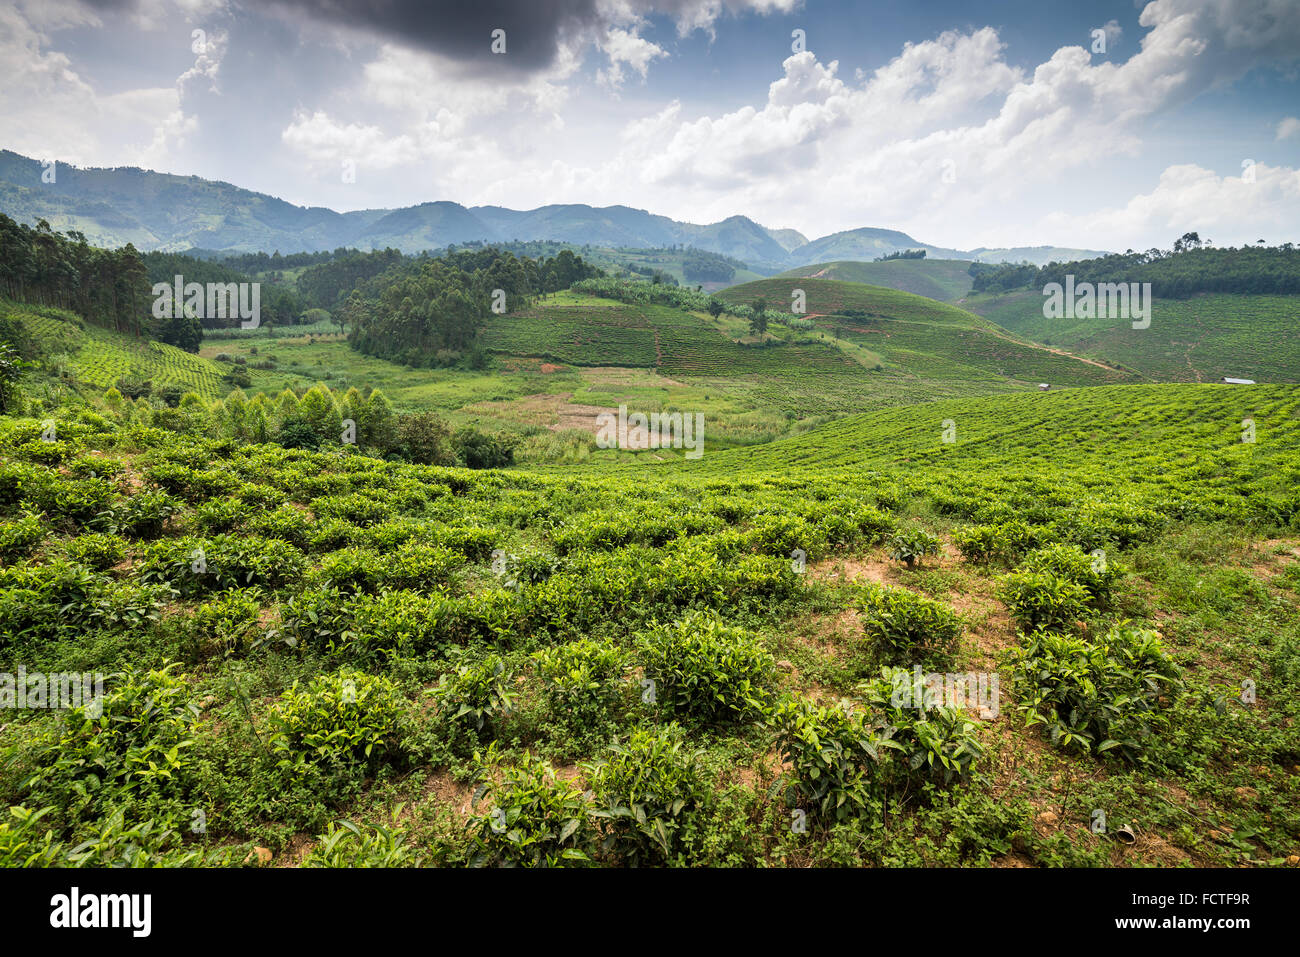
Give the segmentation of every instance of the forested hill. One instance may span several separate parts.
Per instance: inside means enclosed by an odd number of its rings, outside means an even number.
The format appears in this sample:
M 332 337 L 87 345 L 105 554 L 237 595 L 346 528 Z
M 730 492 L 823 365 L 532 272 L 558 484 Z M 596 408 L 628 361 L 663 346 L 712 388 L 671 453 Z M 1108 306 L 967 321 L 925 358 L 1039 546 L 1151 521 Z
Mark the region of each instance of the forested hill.
M 973 264 L 970 271 L 974 279 L 972 291 L 993 293 L 1025 288 L 1041 288 L 1050 283 L 1064 283 L 1066 275 L 1073 275 L 1076 283 L 1152 283 L 1152 295 L 1163 298 L 1183 298 L 1200 293 L 1227 293 L 1283 295 L 1300 294 L 1300 249 L 1290 242 L 1277 246 L 1210 247 L 1194 233 L 1187 233 L 1169 250 L 1152 249 L 1070 262 L 1052 263 L 1046 266 Z

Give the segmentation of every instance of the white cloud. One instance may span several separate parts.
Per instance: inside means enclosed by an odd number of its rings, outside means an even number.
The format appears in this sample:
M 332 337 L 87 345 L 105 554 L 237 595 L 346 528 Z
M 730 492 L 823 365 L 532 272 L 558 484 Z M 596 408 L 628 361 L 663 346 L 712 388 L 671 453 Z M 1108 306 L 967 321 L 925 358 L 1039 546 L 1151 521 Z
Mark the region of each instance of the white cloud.
M 1162 237 L 1162 247 L 1187 230 L 1196 230 L 1219 245 L 1240 245 L 1264 238 L 1270 242 L 1294 240 L 1296 225 L 1300 220 L 1300 170 L 1255 164 L 1252 176 L 1222 176 L 1194 164 L 1167 167 L 1153 191 L 1132 197 L 1125 205 L 1075 217 L 1052 215 L 1043 218 L 1044 228 L 1065 230 L 1081 237 L 1081 245 L 1106 241 L 1104 237 L 1127 236 Z
M 609 30 L 598 46 L 608 57 L 610 65 L 608 69 L 597 73 L 597 81 L 616 89 L 622 86 L 624 79 L 622 67 L 625 63 L 644 80 L 653 59 L 667 57 L 667 52 L 657 45 L 627 30 L 614 28 Z
M 1293 117 L 1287 117 L 1280 121 L 1277 126 L 1276 133 L 1276 140 L 1279 141 L 1287 139 L 1300 133 L 1300 119 Z

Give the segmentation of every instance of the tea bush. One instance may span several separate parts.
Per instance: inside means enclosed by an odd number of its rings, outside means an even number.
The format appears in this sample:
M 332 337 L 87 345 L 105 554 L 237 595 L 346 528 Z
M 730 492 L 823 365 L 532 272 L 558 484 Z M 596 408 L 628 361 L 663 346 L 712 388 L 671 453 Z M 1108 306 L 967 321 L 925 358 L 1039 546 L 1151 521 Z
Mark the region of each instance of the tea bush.
M 543 648 L 531 655 L 542 681 L 546 712 L 551 724 L 574 742 L 575 749 L 580 753 L 587 753 L 606 742 L 616 727 L 625 697 L 625 656 L 617 649 L 586 639 Z
M 981 562 L 997 561 L 1007 565 L 1013 565 L 1027 552 L 1051 541 L 1054 536 L 1050 529 L 1028 524 L 1018 519 L 1011 519 L 999 523 L 969 526 L 953 533 L 953 542 L 966 560 Z
M 1077 545 L 1061 543 L 1040 548 L 1029 553 L 1025 558 L 1022 569 L 1033 572 L 1050 572 L 1083 586 L 1088 591 L 1088 598 L 1091 603 L 1104 606 L 1110 602 L 1116 585 L 1126 571 L 1122 566 L 1108 558 L 1103 549 L 1094 554 L 1087 553 Z
M 438 707 L 439 717 L 449 729 L 452 746 L 488 740 L 495 735 L 503 718 L 512 712 L 516 697 L 512 679 L 499 655 L 487 655 L 480 660 L 461 665 L 445 676 L 439 686 L 432 693 Z
M 604 821 L 603 851 L 616 854 L 632 866 L 672 862 L 681 851 L 680 830 L 707 800 L 709 789 L 699 765 L 700 755 L 686 744 L 682 729 L 676 724 L 635 729 L 625 742 L 611 744 L 604 759 L 586 768 L 596 807 L 591 816 Z
M 1165 707 L 1182 688 L 1181 670 L 1166 656 L 1157 633 L 1125 623 L 1115 625 L 1096 640 L 1039 632 L 1025 639 L 1015 661 L 1017 707 L 1029 726 L 1043 726 L 1053 744 L 1065 749 L 1101 755 L 1113 752 L 1129 761 L 1139 760 L 1148 739 L 1167 723 Z
M 267 718 L 272 734 L 271 747 L 280 757 L 280 766 L 302 773 L 311 764 L 365 764 L 400 756 L 409 722 L 408 704 L 397 686 L 386 678 L 344 669 L 318 676 L 301 689 L 297 682 L 283 693 Z
M 945 785 L 969 777 L 973 766 L 984 753 L 977 736 L 977 722 L 971 719 L 966 710 L 946 702 L 930 703 L 925 696 L 924 679 L 918 681 L 915 672 L 900 668 L 883 667 L 880 677 L 860 684 L 857 690 L 864 703 L 886 722 L 885 733 L 897 749 L 890 755 L 889 769 L 906 782 L 919 785 L 928 779 Z M 910 695 L 899 694 L 906 687 Z
M 199 605 L 190 622 L 192 639 L 199 648 L 210 648 L 222 656 L 231 656 L 244 654 L 265 643 L 269 636 L 259 623 L 260 609 L 267 598 L 258 588 L 248 589 L 234 589 L 220 594 L 211 601 Z
M 786 697 L 778 703 L 771 721 L 778 755 L 788 768 L 773 786 L 773 793 L 782 795 L 787 807 L 824 822 L 845 822 L 875 813 L 883 774 L 882 762 L 886 751 L 895 746 L 880 736 L 880 727 L 862 712 L 842 706 L 822 706 L 801 697 Z
M 118 535 L 103 533 L 91 533 L 68 540 L 61 545 L 63 554 L 71 561 L 101 572 L 114 567 L 125 560 L 127 552 L 127 542 Z
M 1024 629 L 1060 629 L 1068 627 L 1084 615 L 1090 595 L 1086 586 L 1048 570 L 1040 571 L 1017 571 L 1001 576 L 998 580 L 998 596 L 1005 604 L 1014 621 Z
M 939 554 L 940 542 L 938 538 L 922 529 L 914 530 L 897 532 L 890 537 L 887 543 L 887 550 L 889 557 L 905 563 L 907 568 L 911 569 L 926 556 Z
M 189 536 L 161 541 L 148 546 L 143 553 L 140 574 L 141 581 L 165 582 L 187 598 L 215 591 L 255 585 L 273 589 L 298 580 L 306 566 L 302 552 L 285 542 L 253 536 L 216 535 L 205 539 Z
M 98 515 L 95 524 L 101 529 L 133 539 L 147 541 L 155 539 L 162 535 L 168 519 L 179 511 L 179 505 L 171 496 L 162 491 L 146 490 L 134 493 L 117 502 L 108 510 Z
M 318 836 L 316 844 L 298 865 L 305 868 L 338 868 L 405 867 L 416 866 L 416 854 L 404 841 L 402 833 L 378 825 L 360 826 L 344 819 L 329 825 L 326 832 Z
M 552 867 L 589 865 L 596 850 L 597 835 L 589 815 L 589 808 L 581 790 L 573 784 L 558 780 L 549 765 L 525 753 L 518 765 L 499 767 L 500 782 L 482 784 L 475 794 L 475 804 L 490 793 L 494 807 L 489 813 L 471 816 L 468 824 L 474 843 L 469 865 L 476 867 Z M 489 750 L 487 760 L 493 760 L 496 752 Z
M 28 787 L 31 802 L 40 806 L 50 804 L 59 807 L 69 824 L 85 817 L 92 819 L 124 797 L 152 794 L 179 797 L 191 781 L 194 766 L 188 753 L 198 712 L 187 681 L 169 665 L 164 668 L 105 677 L 104 695 L 64 711 L 64 718 L 39 745 Z
M 864 634 L 874 655 L 886 662 L 896 664 L 937 664 L 948 661 L 955 651 L 964 629 L 961 618 L 948 606 L 903 588 L 867 583 L 858 590 L 856 604 Z
M 776 661 L 753 634 L 725 624 L 715 616 L 698 611 L 670 624 L 653 627 L 637 644 L 645 678 L 653 682 L 653 701 L 662 712 L 694 725 L 714 725 L 743 720 L 764 713 L 770 706 Z
M 40 515 L 29 513 L 14 521 L 0 523 L 0 560 L 13 561 L 28 555 L 45 537 L 45 526 Z

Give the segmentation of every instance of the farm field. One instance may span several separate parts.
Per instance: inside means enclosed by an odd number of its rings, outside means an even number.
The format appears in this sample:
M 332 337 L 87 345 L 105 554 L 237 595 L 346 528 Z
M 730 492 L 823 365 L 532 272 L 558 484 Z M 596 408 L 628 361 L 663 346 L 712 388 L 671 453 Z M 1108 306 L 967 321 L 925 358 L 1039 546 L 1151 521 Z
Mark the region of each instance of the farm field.
M 1262 382 L 1295 382 L 1300 380 L 1300 338 L 1295 331 L 1300 315 L 1300 296 L 1204 294 L 1185 299 L 1155 299 L 1150 328 L 1134 330 L 1126 320 L 1092 319 L 1047 319 L 1042 314 L 1043 297 L 1038 290 L 1019 290 L 1001 295 L 984 294 L 967 297 L 962 304 L 1016 334 L 1094 358 L 1119 362 L 1157 381 L 1218 382 L 1222 377 L 1247 378 Z
M 381 389 L 399 411 L 436 411 L 455 424 L 472 424 L 479 416 L 501 428 L 530 435 L 573 428 L 591 435 L 596 413 L 626 404 L 644 412 L 696 409 L 709 417 L 709 441 L 720 447 L 758 443 L 809 429 L 837 415 L 936 399 L 1027 390 L 1044 380 L 1062 386 L 1126 381 L 1126 373 L 1087 364 L 1005 337 L 970 313 L 904 293 L 839 283 L 810 286 L 810 302 L 848 302 L 885 319 L 814 319 L 815 328 L 802 333 L 774 323 L 761 345 L 743 320 L 652 305 L 631 305 L 573 292 L 554 293 L 527 309 L 491 319 L 483 339 L 494 357 L 486 370 L 414 368 L 357 353 L 338 332 L 317 328 L 206 339 L 196 357 L 165 346 L 142 347 L 125 336 L 69 319 L 33 316 L 32 332 L 47 341 L 68 340 L 68 348 L 93 353 L 103 369 L 86 382 L 106 389 L 132 354 L 136 370 L 160 369 L 159 363 L 143 364 L 157 348 L 178 368 L 176 383 L 210 400 L 229 391 L 219 377 L 238 367 L 251 378 L 246 392 L 275 396 L 286 388 L 302 391 L 320 382 L 341 391 L 353 386 Z M 618 459 L 622 454 L 610 449 L 599 456 Z M 641 370 L 631 380 L 617 370 Z
M 207 360 L 169 345 L 145 339 L 136 339 L 85 322 L 73 314 L 61 310 L 10 303 L 0 299 L 0 319 L 6 318 L 17 322 L 51 354 L 65 356 L 71 371 L 82 381 L 104 389 L 111 387 L 121 376 L 151 380 L 158 386 L 174 385 L 207 398 L 219 397 L 230 390 L 220 382 L 223 371 Z
M 312 452 L 162 431 L 85 409 L 57 409 L 53 442 L 40 419 L 0 418 L 0 651 L 33 672 L 99 671 L 109 676 L 100 711 L 18 711 L 0 729 L 0 795 L 17 811 L 0 830 L 0 852 L 28 863 L 323 866 L 402 865 L 1279 866 L 1300 852 L 1300 688 L 1300 388 L 1285 386 L 1124 385 L 1043 393 L 961 398 L 854 415 L 794 438 L 669 464 L 632 456 L 575 467 L 474 471 L 384 462 L 349 450 Z M 997 681 L 998 693 L 962 709 L 897 702 L 914 669 Z M 656 385 L 629 369 L 618 376 L 637 388 Z M 646 820 L 618 811 L 638 800 Z
M 824 278 L 887 287 L 945 302 L 952 302 L 962 298 L 970 291 L 973 281 L 969 273 L 970 261 L 936 259 L 900 260 L 880 262 L 840 261 L 805 265 L 782 273 L 776 278 Z

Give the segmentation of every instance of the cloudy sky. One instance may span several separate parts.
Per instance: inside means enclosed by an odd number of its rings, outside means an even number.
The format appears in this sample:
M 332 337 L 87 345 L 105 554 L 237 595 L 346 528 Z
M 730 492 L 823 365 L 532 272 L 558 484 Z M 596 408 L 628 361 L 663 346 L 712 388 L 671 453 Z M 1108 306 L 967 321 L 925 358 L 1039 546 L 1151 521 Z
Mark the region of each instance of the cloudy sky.
M 623 204 L 698 223 L 743 213 L 770 227 L 795 227 L 811 238 L 859 225 L 899 228 L 928 243 L 957 247 L 1050 244 L 1115 249 L 1164 246 L 1190 228 L 1219 243 L 1300 241 L 1300 0 L 923 0 L 864 2 L 804 0 L 388 0 L 372 4 L 333 0 L 0 0 L 0 147 L 86 166 L 132 165 L 223 180 L 299 203 L 345 210 L 441 200 L 529 208 L 549 203 Z M 496 30 L 504 30 L 504 52 L 493 51 Z

